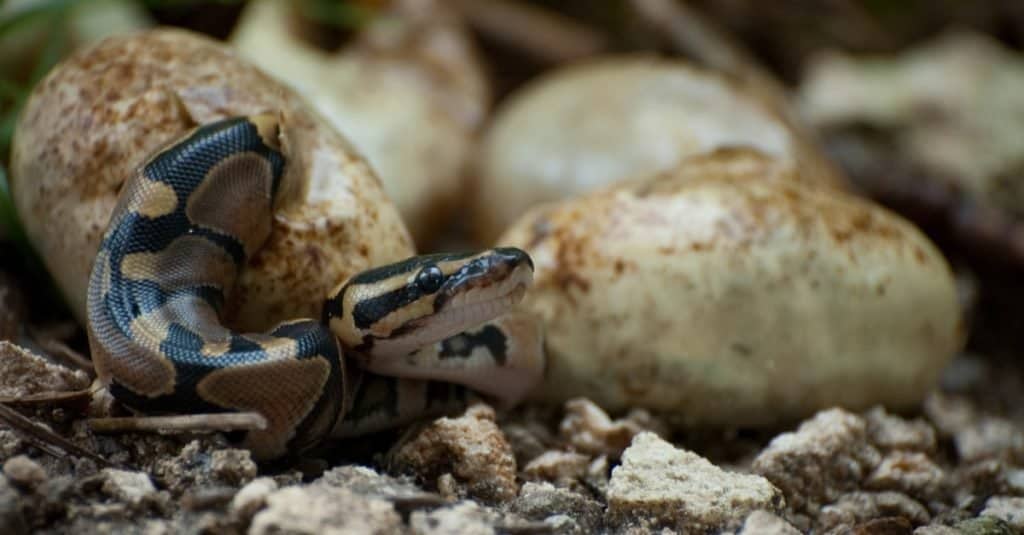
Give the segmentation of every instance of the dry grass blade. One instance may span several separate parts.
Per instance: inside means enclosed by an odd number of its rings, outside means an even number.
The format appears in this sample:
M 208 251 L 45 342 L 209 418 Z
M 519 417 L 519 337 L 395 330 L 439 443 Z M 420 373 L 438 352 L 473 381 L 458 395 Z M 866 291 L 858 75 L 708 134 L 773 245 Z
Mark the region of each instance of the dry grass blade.
M 93 392 L 90 388 L 81 390 L 58 392 L 44 392 L 16 397 L 0 397 L 0 404 L 19 405 L 58 404 L 68 402 L 77 401 L 87 402 L 91 397 Z
M 21 436 L 28 440 L 47 453 L 58 458 L 62 457 L 60 450 L 70 454 L 91 459 L 104 467 L 114 466 L 102 457 L 75 444 L 36 423 L 5 404 L 0 403 L 0 420 Z
M 554 63 L 568 62 L 597 54 L 607 49 L 607 41 L 604 35 L 595 29 L 589 28 L 561 15 L 519 2 L 507 0 L 449 0 L 448 3 L 455 7 L 473 27 L 497 40 L 526 52 L 539 59 Z
M 243 430 L 248 431 L 266 429 L 267 421 L 261 414 L 254 412 L 200 414 L 165 416 L 113 417 L 105 418 L 93 418 L 88 420 L 89 426 L 94 432 L 103 433 L 111 433 L 135 431 L 180 433 L 195 432 L 210 432 Z

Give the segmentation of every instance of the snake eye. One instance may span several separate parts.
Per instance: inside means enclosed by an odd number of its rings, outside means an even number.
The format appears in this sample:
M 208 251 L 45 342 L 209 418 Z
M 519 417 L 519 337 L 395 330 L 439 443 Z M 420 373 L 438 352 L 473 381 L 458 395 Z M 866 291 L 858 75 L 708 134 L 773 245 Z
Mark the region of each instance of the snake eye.
M 443 274 L 440 268 L 435 265 L 430 265 L 421 269 L 416 278 L 416 283 L 419 289 L 426 293 L 434 293 L 440 288 L 444 278 Z

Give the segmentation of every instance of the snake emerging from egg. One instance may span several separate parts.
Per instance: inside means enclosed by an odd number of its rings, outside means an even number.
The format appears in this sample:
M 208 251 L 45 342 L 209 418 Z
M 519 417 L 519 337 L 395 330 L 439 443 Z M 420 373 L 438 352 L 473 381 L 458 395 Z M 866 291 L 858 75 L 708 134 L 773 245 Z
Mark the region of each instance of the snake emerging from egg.
M 533 265 L 529 255 L 517 248 L 496 248 L 478 252 L 423 255 L 363 271 L 338 284 L 324 301 L 322 318 L 286 321 L 263 333 L 237 333 L 222 325 L 220 311 L 242 269 L 271 234 L 275 201 L 288 163 L 280 144 L 282 124 L 273 114 L 229 118 L 200 126 L 153 154 L 125 184 L 101 243 L 89 280 L 87 301 L 89 345 L 100 380 L 120 403 L 140 413 L 212 414 L 239 411 L 257 412 L 267 420 L 266 428 L 246 431 L 239 441 L 258 459 L 273 459 L 306 451 L 330 438 L 344 438 L 406 423 L 420 415 L 448 411 L 476 392 L 506 405 L 517 402 L 542 376 L 544 364 L 538 325 L 527 317 L 510 312 L 532 281 Z

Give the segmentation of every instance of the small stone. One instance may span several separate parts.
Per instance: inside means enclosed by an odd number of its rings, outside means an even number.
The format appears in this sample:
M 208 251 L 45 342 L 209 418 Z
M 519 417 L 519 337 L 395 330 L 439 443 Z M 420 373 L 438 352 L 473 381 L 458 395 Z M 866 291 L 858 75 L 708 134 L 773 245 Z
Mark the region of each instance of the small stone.
M 835 503 L 822 507 L 817 522 L 826 530 L 845 525 L 849 526 L 861 524 L 877 518 L 890 517 L 899 517 L 908 519 L 914 525 L 923 525 L 928 523 L 931 519 L 929 512 L 922 504 L 905 495 L 895 492 L 865 492 L 857 491 L 841 496 Z
M 979 516 L 979 517 L 967 520 L 957 523 L 954 527 L 960 535 L 1016 535 L 1014 529 L 1004 521 L 993 516 Z
M 596 533 L 601 526 L 602 516 L 604 507 L 598 502 L 579 493 L 556 487 L 548 482 L 528 482 L 523 485 L 519 496 L 512 504 L 511 511 L 529 520 L 542 520 L 546 522 L 550 517 L 561 514 L 569 516 L 578 527 L 585 533 Z
M 607 515 L 609 521 L 621 526 L 644 516 L 655 525 L 680 530 L 686 533 L 701 533 L 738 527 L 749 513 L 761 509 L 779 512 L 784 502 L 781 492 L 760 476 L 726 472 L 694 453 L 676 448 L 653 433 L 644 432 L 637 435 L 628 449 L 623 452 L 622 463 L 612 471 L 607 497 L 608 506 Z
M 962 460 L 970 462 L 991 458 L 1005 460 L 1015 464 L 1024 464 L 1024 432 L 1007 419 L 992 417 L 983 417 L 962 429 L 955 435 L 954 440 L 958 453 Z
M 19 398 L 41 393 L 77 391 L 87 389 L 92 381 L 82 370 L 74 370 L 51 363 L 47 359 L 9 341 L 0 341 L 0 397 Z
M 413 534 L 420 535 L 494 535 L 496 531 L 494 525 L 498 519 L 497 515 L 484 509 L 476 503 L 466 501 L 431 511 L 416 511 L 411 514 L 409 523 Z
M 942 436 L 953 436 L 974 422 L 978 420 L 977 411 L 971 402 L 965 397 L 946 394 L 936 390 L 927 396 L 923 405 L 924 412 Z
M 962 535 L 959 531 L 949 526 L 938 524 L 931 524 L 933 525 L 922 526 L 915 529 L 912 535 Z
M 254 479 L 258 471 L 258 467 L 251 457 L 251 453 L 247 450 L 241 449 L 225 449 L 212 451 L 210 459 L 210 468 L 211 476 L 216 480 L 231 486 L 241 486 Z
M 1017 468 L 1008 470 L 1005 473 L 1005 482 L 1010 492 L 1016 495 L 1024 495 L 1024 469 Z
M 228 510 L 235 518 L 247 520 L 251 517 L 266 504 L 266 499 L 270 494 L 278 489 L 278 485 L 276 481 L 269 477 L 261 477 L 253 480 L 244 486 L 235 494 L 230 503 Z
M 483 404 L 475 404 L 458 418 L 439 418 L 418 432 L 412 439 L 398 446 L 391 457 L 392 464 L 400 469 L 410 470 L 426 481 L 435 481 L 441 474 L 450 473 L 460 485 L 464 486 L 467 494 L 489 502 L 500 502 L 514 499 L 517 493 L 516 475 L 516 462 L 510 446 L 495 422 L 495 414 L 492 408 Z
M 0 429 L 0 458 L 5 459 L 11 458 L 23 451 L 26 445 L 19 435 L 9 429 Z
M 385 498 L 396 498 L 421 495 L 425 493 L 411 482 L 402 480 L 377 472 L 370 468 L 356 465 L 347 465 L 334 468 L 326 472 L 312 484 L 319 485 L 326 485 L 348 489 L 360 495 L 368 495 Z
M 523 469 L 525 475 L 533 479 L 541 479 L 556 482 L 570 483 L 584 477 L 591 461 L 590 457 L 579 453 L 550 450 L 538 456 L 528 463 Z
M 546 428 L 528 423 L 509 423 L 501 426 L 503 431 L 513 450 L 518 465 L 524 465 L 547 450 L 546 443 L 553 442 Z
M 322 485 L 290 487 L 272 492 L 266 498 L 266 507 L 253 517 L 248 533 L 252 535 L 265 535 L 285 533 L 313 534 L 318 533 L 338 534 L 347 533 L 372 534 L 388 534 L 401 532 L 403 528 L 402 520 L 391 504 L 385 500 L 360 496 L 348 490 Z
M 577 451 L 594 456 L 605 455 L 613 459 L 618 459 L 624 449 L 629 446 L 635 435 L 645 431 L 652 431 L 666 437 L 665 425 L 652 418 L 646 411 L 634 411 L 626 418 L 613 421 L 602 409 L 588 399 L 578 398 L 565 402 L 565 415 L 559 426 L 560 435 Z
M 783 492 L 790 507 L 797 511 L 807 511 L 813 515 L 823 505 L 833 502 L 842 494 L 859 488 L 861 480 L 881 462 L 881 453 L 867 442 L 867 427 L 863 418 L 840 409 L 830 409 L 819 413 L 801 424 L 797 431 L 778 435 L 753 461 L 751 470 L 765 477 Z
M 917 452 L 894 451 L 887 455 L 865 482 L 865 488 L 873 490 L 889 490 L 898 491 L 925 500 L 937 499 L 945 493 L 946 476 L 944 471 L 931 460 L 927 455 Z
M 4 475 L 0 475 L 0 533 L 19 535 L 27 534 L 29 532 L 27 523 L 22 511 L 21 501 L 19 497 L 19 493 L 13 488 Z
M 32 489 L 46 481 L 47 477 L 46 471 L 34 460 L 24 455 L 17 455 L 4 462 L 3 467 L 3 472 L 7 479 L 13 483 L 22 487 Z
M 155 501 L 157 496 L 157 490 L 146 473 L 121 470 L 109 468 L 105 468 L 100 472 L 103 478 L 102 490 L 107 495 L 134 508 L 148 502 Z
M 800 531 L 780 517 L 768 511 L 760 510 L 750 514 L 745 521 L 739 535 L 799 535 Z
M 854 535 L 907 535 L 911 534 L 913 526 L 906 518 L 900 517 L 887 517 L 872 519 L 854 526 L 852 530 Z
M 904 450 L 928 452 L 935 451 L 937 442 L 934 428 L 923 420 L 918 419 L 909 421 L 889 414 L 881 407 L 877 407 L 864 414 L 869 439 L 875 446 L 883 450 Z
M 1019 497 L 999 496 L 993 496 L 986 501 L 985 508 L 979 515 L 994 517 L 1003 520 L 1013 528 L 1019 532 L 1024 532 L 1024 498 Z

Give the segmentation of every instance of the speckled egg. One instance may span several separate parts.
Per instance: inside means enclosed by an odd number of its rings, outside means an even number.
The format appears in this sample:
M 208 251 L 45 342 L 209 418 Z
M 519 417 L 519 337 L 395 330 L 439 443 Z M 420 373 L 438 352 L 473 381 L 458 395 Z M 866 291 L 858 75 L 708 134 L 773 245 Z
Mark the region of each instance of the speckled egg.
M 859 409 L 877 404 L 900 408 L 918 404 L 962 343 L 963 328 L 951 269 L 934 245 L 910 223 L 868 201 L 835 189 L 806 184 L 787 162 L 750 148 L 721 150 L 689 158 L 671 170 L 615 185 L 573 200 L 554 203 L 529 211 L 498 241 L 529 250 L 536 265 L 535 283 L 522 305 L 544 321 L 549 364 L 545 385 L 534 396 L 553 402 L 586 395 L 610 410 L 644 407 L 664 412 L 678 423 L 716 425 L 765 425 L 788 421 L 836 404 Z
M 798 177 L 842 188 L 844 181 L 810 139 L 794 128 L 752 88 L 743 86 L 722 75 L 693 66 L 681 60 L 646 56 L 607 56 L 552 70 L 502 102 L 486 132 L 476 161 L 471 206 L 474 210 L 473 229 L 481 243 L 490 243 L 527 209 L 538 203 L 574 197 L 627 177 L 671 169 L 684 159 L 694 154 L 735 146 L 752 146 L 790 166 L 812 171 Z
M 337 131 L 312 111 L 297 94 L 258 70 L 221 44 L 186 31 L 162 29 L 106 39 L 67 58 L 36 86 L 20 117 L 12 147 L 11 188 L 18 212 L 30 239 L 58 283 L 78 320 L 84 322 L 87 280 L 96 251 L 124 180 L 155 150 L 196 126 L 230 116 L 269 112 L 281 114 L 282 143 L 287 162 L 270 238 L 245 269 L 226 306 L 226 322 L 235 329 L 262 330 L 281 320 L 298 317 L 319 317 L 322 302 L 331 287 L 355 272 L 413 254 L 411 238 L 398 213 L 369 166 Z
M 468 32 L 442 1 L 426 0 L 396 2 L 395 10 L 381 14 L 336 52 L 326 52 L 302 40 L 297 28 L 296 14 L 291 3 L 275 0 L 260 0 L 248 3 L 230 41 L 240 54 L 305 96 L 369 161 L 381 178 L 386 191 L 398 207 L 419 248 L 429 248 L 452 215 L 464 188 L 464 172 L 485 117 L 489 98 L 489 88 Z

